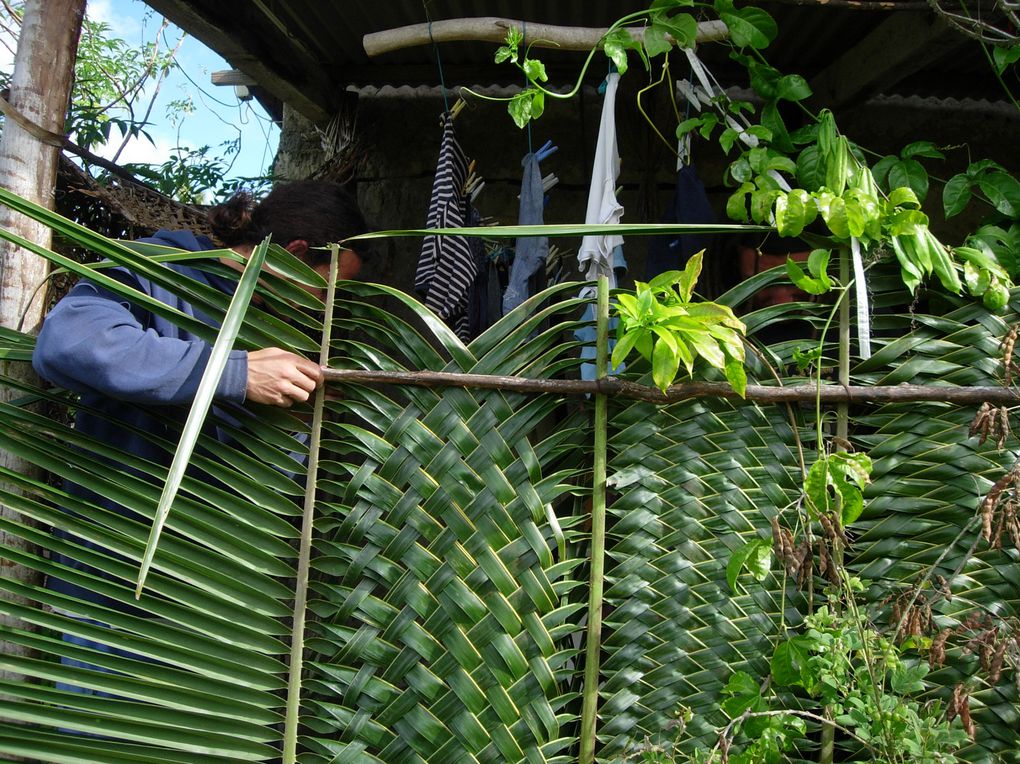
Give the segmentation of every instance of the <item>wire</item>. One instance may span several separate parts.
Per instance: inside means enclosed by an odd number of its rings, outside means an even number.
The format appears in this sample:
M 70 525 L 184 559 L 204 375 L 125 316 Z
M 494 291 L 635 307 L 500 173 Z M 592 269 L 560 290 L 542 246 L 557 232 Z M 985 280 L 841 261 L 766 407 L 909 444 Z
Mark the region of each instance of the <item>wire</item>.
M 428 30 L 431 43 L 435 54 L 440 81 L 440 86 L 444 104 L 444 114 L 450 115 L 450 110 L 445 82 L 444 72 L 441 60 L 439 49 L 432 34 L 432 20 L 429 13 L 427 1 L 423 0 L 423 6 L 428 24 Z

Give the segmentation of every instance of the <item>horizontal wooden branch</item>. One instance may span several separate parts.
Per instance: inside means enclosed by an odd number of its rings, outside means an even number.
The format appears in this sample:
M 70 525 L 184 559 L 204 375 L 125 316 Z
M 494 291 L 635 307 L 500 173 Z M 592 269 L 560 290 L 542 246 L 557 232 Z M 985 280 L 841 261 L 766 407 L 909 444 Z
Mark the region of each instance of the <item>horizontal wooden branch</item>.
M 326 381 L 332 383 L 357 383 L 403 385 L 426 387 L 457 387 L 504 390 L 509 392 L 570 395 L 576 396 L 601 393 L 616 397 L 665 404 L 692 398 L 714 397 L 739 398 L 727 383 L 697 382 L 672 385 L 665 394 L 656 388 L 614 378 L 607 378 L 599 381 L 538 379 L 519 377 L 438 372 L 407 372 L 360 370 L 346 370 L 322 368 Z M 962 405 L 976 405 L 986 402 L 993 404 L 1010 404 L 1020 402 L 1020 391 L 1011 387 L 969 387 L 903 384 L 893 386 L 823 385 L 819 392 L 814 385 L 777 386 L 747 385 L 746 400 L 758 403 L 814 402 L 818 396 L 823 403 L 946 402 Z
M 525 44 L 541 48 L 553 48 L 561 50 L 586 51 L 598 46 L 608 29 L 563 26 L 528 22 L 500 17 L 478 17 L 435 21 L 431 25 L 427 23 L 412 25 L 368 34 L 363 37 L 363 47 L 369 57 L 407 48 L 452 41 L 474 41 L 503 43 L 510 28 L 526 30 Z M 709 42 L 727 39 L 730 31 L 722 21 L 699 22 L 697 42 Z M 643 29 L 629 29 L 630 33 L 638 40 L 643 36 Z

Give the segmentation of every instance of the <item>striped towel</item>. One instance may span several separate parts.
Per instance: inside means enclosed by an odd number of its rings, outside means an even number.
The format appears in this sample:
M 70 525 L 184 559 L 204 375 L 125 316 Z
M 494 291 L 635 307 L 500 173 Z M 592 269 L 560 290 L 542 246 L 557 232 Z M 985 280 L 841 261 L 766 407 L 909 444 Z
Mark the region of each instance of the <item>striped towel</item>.
M 425 236 L 415 277 L 415 290 L 424 297 L 424 303 L 449 325 L 461 340 L 467 342 L 470 338 L 467 307 L 470 288 L 477 272 L 477 263 L 465 236 Z M 467 206 L 462 191 L 467 175 L 468 161 L 455 137 L 452 120 L 445 120 L 439 157 L 426 224 L 427 228 L 464 227 L 467 215 Z

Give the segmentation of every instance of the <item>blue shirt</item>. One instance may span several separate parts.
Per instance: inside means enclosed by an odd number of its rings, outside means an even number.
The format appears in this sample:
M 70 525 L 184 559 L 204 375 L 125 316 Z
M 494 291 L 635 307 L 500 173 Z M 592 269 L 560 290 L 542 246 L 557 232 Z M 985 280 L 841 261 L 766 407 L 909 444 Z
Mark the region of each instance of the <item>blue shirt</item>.
M 75 426 L 82 433 L 132 454 L 167 466 L 173 455 L 139 433 L 148 433 L 175 443 L 208 361 L 212 345 L 187 331 L 83 278 L 49 313 L 38 336 L 32 364 L 39 375 L 54 384 L 80 394 L 83 407 L 76 413 Z M 232 351 L 221 379 L 210 418 L 238 422 L 238 405 L 244 401 L 247 378 L 247 351 Z M 164 303 L 215 327 L 219 324 L 176 295 L 119 266 L 105 271 L 112 277 L 139 290 Z M 216 248 L 211 240 L 188 231 L 161 231 L 143 241 L 197 252 Z M 185 265 L 170 263 L 166 267 L 232 295 L 237 283 Z M 64 486 L 71 494 L 126 516 L 127 511 L 117 503 L 73 483 Z M 105 598 L 64 581 L 50 579 L 49 588 L 112 606 Z M 227 433 L 211 424 L 205 430 L 222 442 L 228 442 Z M 55 554 L 54 559 L 77 568 L 88 568 L 77 561 Z M 74 539 L 98 550 L 96 545 Z

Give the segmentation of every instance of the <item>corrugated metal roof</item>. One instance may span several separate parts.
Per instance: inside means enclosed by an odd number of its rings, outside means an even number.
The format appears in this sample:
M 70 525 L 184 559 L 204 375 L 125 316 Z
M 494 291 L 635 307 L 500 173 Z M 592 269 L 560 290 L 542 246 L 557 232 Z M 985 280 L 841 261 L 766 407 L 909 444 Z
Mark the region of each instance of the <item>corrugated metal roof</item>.
M 474 2 L 467 0 L 238 0 L 147 0 L 149 4 L 207 43 L 277 96 L 307 112 L 318 102 L 326 109 L 348 85 L 368 86 L 438 85 L 441 77 L 435 54 L 438 47 L 445 84 L 505 85 L 520 81 L 520 74 L 511 65 L 494 65 L 495 43 L 445 42 L 436 48 L 426 45 L 368 58 L 361 44 L 365 34 L 424 22 L 485 16 L 521 19 L 526 22 L 603 28 L 623 15 L 648 7 L 648 0 L 538 0 Z M 783 73 L 797 73 L 827 86 L 821 97 L 850 101 L 880 92 L 908 96 L 1000 99 L 1004 98 L 978 44 L 955 32 L 940 30 L 923 2 L 896 0 L 890 5 L 910 10 L 861 10 L 825 2 L 807 3 L 802 0 L 774 0 L 756 4 L 775 16 L 780 34 L 766 52 L 767 59 Z M 704 45 L 699 52 L 723 84 L 746 87 L 746 75 L 730 58 L 729 45 Z M 575 80 L 585 59 L 580 53 L 545 49 L 535 54 L 547 64 L 553 83 Z M 882 70 L 882 76 L 868 81 L 867 70 Z M 597 79 L 605 69 L 600 59 L 592 74 Z

